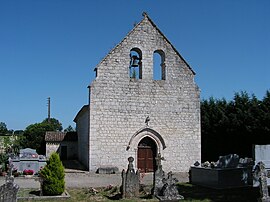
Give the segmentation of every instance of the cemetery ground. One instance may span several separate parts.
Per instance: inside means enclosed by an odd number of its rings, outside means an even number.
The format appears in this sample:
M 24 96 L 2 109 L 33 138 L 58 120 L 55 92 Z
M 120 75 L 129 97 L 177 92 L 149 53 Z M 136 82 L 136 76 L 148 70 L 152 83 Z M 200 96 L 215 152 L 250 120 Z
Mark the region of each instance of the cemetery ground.
M 178 187 L 180 194 L 186 198 L 180 201 L 205 202 L 252 202 L 257 201 L 260 195 L 259 193 L 259 189 L 250 187 L 230 189 L 222 189 L 222 190 L 207 188 L 186 183 L 179 183 Z M 71 198 L 64 200 L 68 202 L 87 201 L 91 202 L 100 201 L 113 201 L 120 200 L 124 202 L 136 202 L 145 201 L 154 202 L 159 200 L 148 195 L 151 188 L 149 185 L 140 190 L 140 198 L 130 199 L 121 199 L 120 194 L 119 186 L 98 188 L 68 188 L 67 190 Z M 32 189 L 20 189 L 18 196 L 34 196 L 38 194 L 38 189 Z M 54 200 L 41 200 L 44 202 Z M 20 201 L 30 201 L 28 200 L 17 200 Z
M 93 202 L 98 201 L 115 201 L 120 199 L 120 195 L 121 176 L 117 174 L 107 175 L 101 175 L 95 174 L 91 175 L 83 173 L 66 173 L 66 189 L 71 198 L 64 200 L 68 202 L 91 201 Z M 214 189 L 193 185 L 182 181 L 189 181 L 184 176 L 181 183 L 177 184 L 179 192 L 185 199 L 180 201 L 205 202 L 252 202 L 256 201 L 260 197 L 259 188 L 248 187 L 231 189 Z M 20 189 L 18 195 L 20 197 L 36 196 L 39 195 L 39 186 L 38 182 L 30 178 L 25 179 L 23 178 L 15 178 L 15 183 L 19 183 Z M 155 198 L 151 198 L 149 194 L 152 187 L 151 184 L 151 178 L 147 179 L 148 176 L 143 179 L 143 184 L 146 184 L 140 193 L 141 198 L 131 199 L 121 199 L 124 202 L 134 202 L 147 201 L 152 202 L 159 201 Z M 4 184 L 4 177 L 0 177 L 0 184 Z M 43 202 L 56 201 L 51 199 L 49 200 L 42 200 Z M 22 200 L 20 199 L 17 201 L 32 201 L 27 199 Z
M 108 201 L 106 202 L 119 200 L 125 202 L 134 202 L 147 201 L 152 202 L 158 201 L 158 199 L 154 198 L 150 195 L 153 181 L 153 174 L 146 174 L 141 180 L 141 184 L 145 185 L 140 190 L 140 194 L 138 198 L 128 199 L 121 199 L 120 189 L 121 181 L 121 174 L 97 174 L 71 169 L 65 169 L 66 173 L 65 174 L 66 190 L 70 197 L 62 199 L 67 202 L 88 201 Z M 181 182 L 176 185 L 180 193 L 185 199 L 180 201 L 207 202 L 242 202 L 240 201 L 250 202 L 257 201 L 260 196 L 259 188 L 247 187 L 228 189 L 215 189 L 194 185 L 188 183 L 188 175 L 178 175 L 175 172 L 175 176 Z M 14 182 L 20 186 L 18 197 L 36 197 L 39 196 L 39 182 L 34 178 L 36 177 L 30 178 L 16 177 Z M 37 199 L 21 199 L 19 198 L 18 201 L 34 201 Z M 4 184 L 5 178 L 0 176 L 0 184 Z M 46 199 L 42 202 L 61 200 L 59 199 Z

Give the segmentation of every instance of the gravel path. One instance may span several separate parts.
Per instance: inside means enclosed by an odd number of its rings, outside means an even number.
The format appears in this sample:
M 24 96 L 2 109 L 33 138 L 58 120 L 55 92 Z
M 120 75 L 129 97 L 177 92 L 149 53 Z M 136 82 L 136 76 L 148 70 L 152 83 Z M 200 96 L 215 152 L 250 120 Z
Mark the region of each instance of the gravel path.
M 97 174 L 85 172 L 81 172 L 77 173 L 76 172 L 72 173 L 66 173 L 65 176 L 66 174 L 65 180 L 67 189 L 68 188 L 74 188 L 101 187 L 105 187 L 109 185 L 119 186 L 120 185 L 121 185 L 122 178 L 121 180 L 121 174 Z M 39 188 L 40 186 L 40 182 L 39 184 L 38 178 L 32 177 L 34 178 L 17 177 L 14 182 L 20 186 L 20 188 Z M 146 184 L 148 185 L 152 184 L 153 180 L 153 174 L 146 174 L 142 179 L 142 184 Z M 175 174 L 174 177 L 175 177 L 181 182 L 186 182 L 189 180 L 188 179 L 187 175 L 179 174 Z M 4 184 L 5 182 L 5 177 L 0 177 L 0 185 Z

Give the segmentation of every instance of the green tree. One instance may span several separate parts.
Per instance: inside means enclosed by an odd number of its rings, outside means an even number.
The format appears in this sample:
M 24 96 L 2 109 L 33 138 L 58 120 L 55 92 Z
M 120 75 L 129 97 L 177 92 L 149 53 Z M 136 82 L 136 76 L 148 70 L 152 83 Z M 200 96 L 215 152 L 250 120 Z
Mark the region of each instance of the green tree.
M 6 166 L 8 162 L 8 155 L 4 153 L 1 153 L 0 156 L 0 168 L 1 166 L 0 171 L 6 171 L 7 170 L 7 166 Z
M 47 117 L 42 123 L 46 123 L 50 125 L 51 126 L 53 131 L 61 131 L 63 130 L 62 123 L 60 123 L 57 119 L 53 118 L 50 118 L 50 121 Z
M 252 157 L 252 145 L 257 144 L 270 144 L 270 93 L 268 90 L 262 101 L 257 99 L 255 95 L 249 95 L 246 91 L 235 93 L 233 100 L 229 101 L 229 102 L 224 99 L 219 100 L 219 99 L 210 98 L 209 100 L 202 100 L 201 105 L 202 148 L 202 161 L 208 160 L 212 161 L 217 160 L 219 155 L 225 155 L 231 153 L 236 153 L 244 157 Z
M 0 136 L 6 135 L 8 132 L 7 126 L 4 122 L 0 122 Z
M 70 124 L 65 130 L 64 128 L 64 132 L 75 132 L 75 130 Z
M 50 123 L 45 119 L 43 122 L 39 123 L 32 124 L 26 127 L 26 128 L 23 135 L 24 136 L 21 141 L 21 145 L 23 148 L 27 148 L 28 147 L 34 149 L 36 149 L 39 154 L 44 154 L 46 153 L 45 136 L 46 131 L 61 131 L 62 129 L 62 124 L 57 120 L 53 118 L 52 118 Z
M 65 178 L 64 168 L 60 159 L 59 155 L 55 152 L 53 153 L 52 153 L 48 161 L 46 166 L 40 171 L 40 174 L 43 180 L 42 189 L 44 195 L 59 195 L 63 193 L 65 189 L 65 185 L 64 176 Z

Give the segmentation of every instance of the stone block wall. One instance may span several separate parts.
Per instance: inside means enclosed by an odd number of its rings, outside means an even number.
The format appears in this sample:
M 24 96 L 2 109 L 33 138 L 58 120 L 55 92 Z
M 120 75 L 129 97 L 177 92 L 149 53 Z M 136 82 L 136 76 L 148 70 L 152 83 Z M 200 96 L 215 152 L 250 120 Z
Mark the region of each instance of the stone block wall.
M 200 94 L 199 89 L 194 81 L 194 73 L 192 70 L 166 38 L 155 26 L 148 16 L 145 16 L 143 20 L 103 59 L 97 67 L 98 75 L 96 79 L 90 86 L 90 105 L 89 166 L 90 171 L 96 171 L 99 166 L 117 166 L 120 170 L 126 167 L 126 159 L 130 156 L 134 157 L 136 167 L 137 151 L 137 147 L 140 139 L 134 140 L 131 148 L 127 150 L 127 147 L 133 135 L 139 130 L 145 127 L 145 120 L 148 115 L 150 118 L 149 127 L 161 135 L 166 145 L 165 149 L 158 145 L 158 151 L 167 159 L 163 163 L 163 167 L 165 171 L 182 172 L 188 172 L 190 166 L 196 161 L 201 161 L 201 142 L 200 119 Z M 129 74 L 130 52 L 131 48 L 137 48 L 141 50 L 142 54 L 142 79 L 131 79 Z M 162 50 L 165 54 L 166 76 L 165 80 L 153 80 L 153 55 L 155 50 Z M 148 135 L 146 131 L 145 136 Z
M 76 128 L 78 136 L 78 150 L 77 148 L 78 154 L 78 158 L 81 163 L 87 168 L 89 167 L 89 123 L 89 109 L 88 105 L 85 105 L 79 112 L 74 120 L 76 123 Z
M 57 152 L 59 150 L 60 142 L 46 142 L 46 156 L 48 159 L 53 152 Z

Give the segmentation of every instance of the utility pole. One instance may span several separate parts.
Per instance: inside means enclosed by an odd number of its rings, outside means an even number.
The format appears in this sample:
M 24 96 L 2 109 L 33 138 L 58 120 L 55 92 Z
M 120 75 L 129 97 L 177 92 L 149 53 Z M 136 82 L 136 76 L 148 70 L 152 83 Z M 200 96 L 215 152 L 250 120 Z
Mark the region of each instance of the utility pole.
M 48 123 L 50 123 L 50 97 L 47 98 L 48 104 L 47 103 L 48 106 Z

